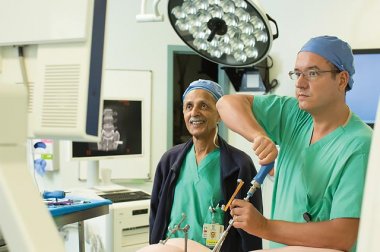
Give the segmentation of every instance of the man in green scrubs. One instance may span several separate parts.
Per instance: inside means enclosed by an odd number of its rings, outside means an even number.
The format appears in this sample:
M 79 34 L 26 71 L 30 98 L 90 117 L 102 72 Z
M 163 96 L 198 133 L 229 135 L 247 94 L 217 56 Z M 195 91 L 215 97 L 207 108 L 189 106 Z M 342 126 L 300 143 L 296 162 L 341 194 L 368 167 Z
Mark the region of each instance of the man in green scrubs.
M 275 248 L 286 245 L 338 249 L 345 251 L 354 250 L 358 231 L 361 205 L 372 131 L 357 115 L 351 112 L 345 101 L 346 92 L 352 88 L 354 71 L 352 50 L 348 44 L 337 37 L 329 36 L 321 36 L 310 39 L 298 53 L 294 70 L 289 72 L 290 78 L 294 80 L 296 89 L 295 97 L 286 97 L 274 95 L 261 96 L 237 95 L 226 96 L 219 100 L 217 107 L 222 119 L 227 126 L 252 142 L 252 148 L 262 164 L 269 163 L 277 158 L 272 204 L 271 220 L 266 219 L 252 207 L 239 200 L 234 201 L 230 208 L 235 220 L 234 227 L 241 228 L 250 233 L 271 241 L 271 247 Z M 280 149 L 278 158 L 276 144 Z
M 221 87 L 215 82 L 208 80 L 198 80 L 191 83 L 182 96 L 183 104 L 183 115 L 186 126 L 192 138 L 185 143 L 173 147 L 163 155 L 156 170 L 151 200 L 150 229 L 150 243 L 154 244 L 169 237 L 172 238 L 177 237 L 182 238 L 186 235 L 183 229 L 187 224 L 191 227 L 187 230 L 188 238 L 210 248 L 214 247 L 222 233 L 228 225 L 231 216 L 223 211 L 223 205 L 227 203 L 233 194 L 238 184 L 238 179 L 243 181 L 244 185 L 236 197 L 240 199 L 244 198 L 250 187 L 250 182 L 256 173 L 252 160 L 247 154 L 231 146 L 218 135 L 218 124 L 220 118 L 216 108 L 216 102 L 223 94 Z M 262 248 L 261 239 L 248 233 L 243 230 L 231 228 L 222 246 L 221 251 L 229 251 L 244 252 Z M 261 191 L 257 191 L 248 203 L 253 205 L 262 213 Z M 181 222 L 184 213 L 187 217 Z

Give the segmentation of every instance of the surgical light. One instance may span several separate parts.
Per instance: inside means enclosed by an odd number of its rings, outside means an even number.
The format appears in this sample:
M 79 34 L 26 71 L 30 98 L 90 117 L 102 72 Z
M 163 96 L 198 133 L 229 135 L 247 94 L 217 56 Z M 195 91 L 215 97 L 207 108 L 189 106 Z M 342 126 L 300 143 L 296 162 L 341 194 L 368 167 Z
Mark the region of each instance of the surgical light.
M 257 3 L 251 0 L 168 0 L 168 12 L 170 23 L 178 35 L 186 44 L 203 57 L 213 62 L 231 67 L 238 67 L 251 66 L 266 58 L 271 47 L 272 41 L 278 37 L 278 32 L 277 23 L 260 9 Z M 276 28 L 276 34 L 272 34 L 271 28 L 269 21 L 273 22 Z

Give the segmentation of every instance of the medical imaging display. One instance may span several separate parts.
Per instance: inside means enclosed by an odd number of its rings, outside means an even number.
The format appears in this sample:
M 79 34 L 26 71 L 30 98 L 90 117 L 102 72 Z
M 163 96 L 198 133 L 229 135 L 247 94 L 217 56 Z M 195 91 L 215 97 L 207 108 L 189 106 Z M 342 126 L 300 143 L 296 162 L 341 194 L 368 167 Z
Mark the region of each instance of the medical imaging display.
M 96 143 L 77 142 L 73 142 L 72 147 L 72 158 L 99 158 L 103 157 L 142 154 L 142 101 L 130 100 L 105 100 L 103 108 L 102 122 L 100 134 L 100 142 Z

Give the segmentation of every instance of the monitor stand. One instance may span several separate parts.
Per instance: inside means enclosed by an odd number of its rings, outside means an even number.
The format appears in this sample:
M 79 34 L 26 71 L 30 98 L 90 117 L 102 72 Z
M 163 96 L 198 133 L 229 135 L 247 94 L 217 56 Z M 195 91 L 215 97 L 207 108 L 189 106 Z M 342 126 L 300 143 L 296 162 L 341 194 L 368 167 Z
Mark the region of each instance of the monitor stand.
M 87 163 L 87 187 L 89 188 L 93 188 L 94 186 L 98 186 L 100 182 L 99 177 L 99 161 L 97 160 L 88 160 Z
M 98 160 L 91 160 L 87 161 L 87 186 L 88 188 L 92 188 L 99 191 L 105 192 L 116 191 L 127 190 L 127 188 L 123 186 L 118 185 L 111 182 L 111 177 L 110 170 L 108 170 L 108 173 L 102 171 L 101 176 L 102 174 L 102 182 L 100 181 L 99 176 L 100 173 L 99 162 Z

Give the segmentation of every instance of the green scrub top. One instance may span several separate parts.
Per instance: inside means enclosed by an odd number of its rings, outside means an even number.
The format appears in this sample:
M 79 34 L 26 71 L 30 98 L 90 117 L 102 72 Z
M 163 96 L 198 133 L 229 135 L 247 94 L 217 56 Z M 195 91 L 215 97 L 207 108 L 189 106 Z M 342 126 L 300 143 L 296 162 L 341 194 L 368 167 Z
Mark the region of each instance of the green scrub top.
M 316 222 L 330 220 L 336 218 L 360 218 L 360 213 L 372 130 L 366 125 L 353 113 L 347 125 L 339 127 L 335 130 L 318 141 L 310 145 L 313 128 L 313 122 L 310 114 L 299 109 L 297 99 L 288 97 L 272 96 L 255 96 L 253 106 L 253 112 L 272 140 L 280 146 L 280 150 L 276 166 L 276 174 L 273 192 L 271 217 L 276 220 L 283 220 L 300 223 L 305 222 L 303 214 L 307 212 L 311 215 L 311 221 Z M 271 248 L 280 247 L 284 245 L 271 242 Z
M 209 208 L 211 206 L 216 207 L 222 199 L 220 176 L 220 149 L 216 149 L 209 153 L 197 166 L 194 148 L 194 145 L 188 152 L 182 165 L 180 174 L 176 184 L 172 209 L 171 211 L 169 227 L 172 228 L 179 223 L 182 217 L 182 213 L 185 213 L 187 217 L 181 225 L 181 229 L 187 224 L 191 226 L 188 232 L 188 238 L 204 245 L 205 245 L 205 240 L 202 236 L 203 224 L 208 223 L 216 223 L 223 224 L 223 211 L 219 208 L 213 217 Z M 170 237 L 179 237 L 184 238 L 184 232 L 178 231 Z M 166 233 L 168 237 L 170 232 Z

